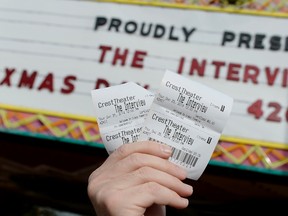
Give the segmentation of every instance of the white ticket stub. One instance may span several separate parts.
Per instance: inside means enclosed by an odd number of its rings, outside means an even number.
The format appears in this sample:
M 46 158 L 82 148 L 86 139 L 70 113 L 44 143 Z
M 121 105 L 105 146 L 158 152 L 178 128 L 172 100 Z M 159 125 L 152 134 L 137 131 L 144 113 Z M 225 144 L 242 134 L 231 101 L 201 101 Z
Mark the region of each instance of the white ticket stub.
M 213 89 L 199 83 L 186 78 L 170 71 L 166 71 L 162 80 L 161 85 L 156 95 L 148 91 L 135 83 L 131 82 L 106 88 L 91 91 L 93 103 L 100 132 L 103 143 L 109 155 L 121 145 L 143 140 L 151 140 L 163 143 L 172 147 L 172 156 L 168 159 L 187 170 L 188 178 L 196 180 L 201 176 L 209 161 L 231 112 L 233 104 L 233 98 Z
M 140 135 L 139 140 L 152 140 L 166 144 L 172 147 L 172 155 L 169 160 L 186 169 L 188 174 L 188 178 L 196 180 L 201 176 L 206 167 L 217 144 L 226 123 L 231 112 L 233 104 L 233 98 L 211 88 L 186 78 L 170 71 L 166 71 L 162 80 L 161 85 L 156 94 L 145 121 Z
M 133 82 L 129 82 L 124 84 L 101 89 L 93 90 L 91 92 L 95 112 L 103 144 L 109 154 L 110 154 L 120 146 L 123 144 L 131 143 L 138 140 L 143 123 L 148 113 L 155 95 Z

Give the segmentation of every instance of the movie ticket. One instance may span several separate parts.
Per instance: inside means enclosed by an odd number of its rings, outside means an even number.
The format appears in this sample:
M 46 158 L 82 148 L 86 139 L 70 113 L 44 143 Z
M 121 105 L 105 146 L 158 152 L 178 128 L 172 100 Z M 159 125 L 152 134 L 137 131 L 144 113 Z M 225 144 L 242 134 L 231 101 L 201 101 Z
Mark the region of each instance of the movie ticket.
M 152 140 L 166 144 L 172 147 L 172 155 L 169 160 L 186 169 L 188 173 L 187 177 L 196 180 L 201 176 L 209 161 L 231 112 L 233 103 L 233 98 L 202 84 L 186 78 L 170 71 L 166 71 L 162 80 L 161 85 L 156 94 L 145 121 L 140 135 L 139 140 Z
M 110 154 L 121 145 L 138 141 L 152 140 L 158 142 L 171 146 L 172 150 L 172 154 L 169 160 L 187 170 L 188 178 L 196 180 L 201 176 L 206 167 L 217 144 L 231 112 L 233 104 L 233 98 L 216 90 L 168 70 L 164 74 L 159 90 L 154 94 L 132 82 L 124 84 L 96 90 L 92 90 L 92 97 L 101 136 L 106 149 Z

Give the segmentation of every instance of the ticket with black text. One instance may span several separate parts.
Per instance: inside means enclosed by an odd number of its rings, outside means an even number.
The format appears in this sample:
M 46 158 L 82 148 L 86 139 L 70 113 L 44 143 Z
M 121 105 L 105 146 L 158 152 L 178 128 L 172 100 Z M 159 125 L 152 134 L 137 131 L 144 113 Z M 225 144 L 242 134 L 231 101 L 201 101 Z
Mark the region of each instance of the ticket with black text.
M 143 125 L 139 140 L 151 140 L 163 143 L 172 147 L 173 153 L 169 160 L 186 169 L 188 173 L 188 178 L 196 180 L 199 178 L 205 169 L 218 142 L 222 132 L 231 112 L 233 104 L 233 98 L 214 89 L 170 71 L 166 71 L 162 80 L 161 85 L 156 94 L 145 121 Z

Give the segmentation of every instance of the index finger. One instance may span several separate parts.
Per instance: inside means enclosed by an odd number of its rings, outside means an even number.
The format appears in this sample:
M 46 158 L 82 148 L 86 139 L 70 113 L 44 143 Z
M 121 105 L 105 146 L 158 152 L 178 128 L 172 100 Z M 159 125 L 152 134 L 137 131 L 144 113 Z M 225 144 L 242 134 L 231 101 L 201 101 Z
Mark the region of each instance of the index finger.
M 169 158 L 172 153 L 172 150 L 170 146 L 156 142 L 152 141 L 140 141 L 133 143 L 125 144 L 121 146 L 112 153 L 109 158 L 108 157 L 109 162 L 116 162 L 134 153 L 141 153 L 148 154 L 156 156 L 163 158 Z

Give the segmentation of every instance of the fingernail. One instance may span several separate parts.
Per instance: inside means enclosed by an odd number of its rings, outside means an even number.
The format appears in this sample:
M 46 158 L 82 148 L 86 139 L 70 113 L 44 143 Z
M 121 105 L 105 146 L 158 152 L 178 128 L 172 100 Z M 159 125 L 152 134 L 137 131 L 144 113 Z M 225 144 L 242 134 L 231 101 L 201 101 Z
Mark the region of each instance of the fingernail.
M 189 200 L 185 198 L 182 198 L 183 202 L 186 207 L 189 205 Z
M 185 186 L 187 191 L 191 194 L 193 193 L 193 187 L 190 185 L 186 184 Z
M 170 146 L 166 145 L 161 145 L 161 151 L 168 155 L 170 155 L 172 152 L 172 150 Z

